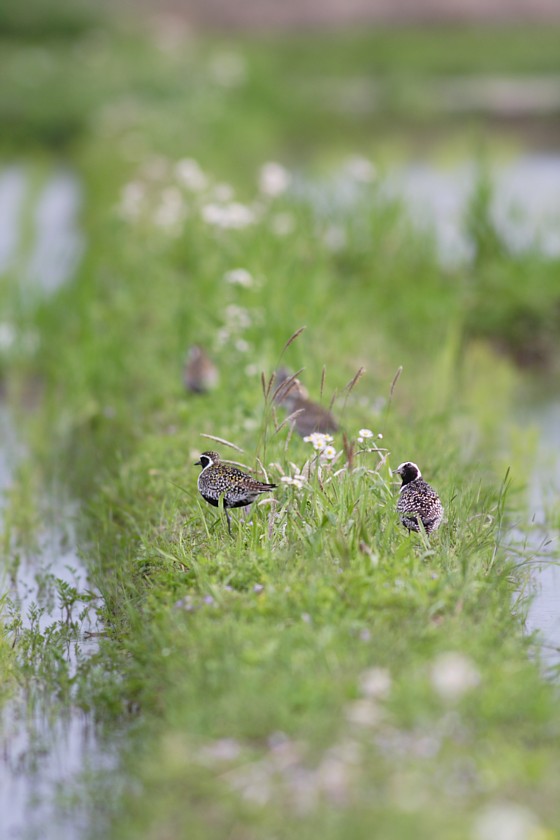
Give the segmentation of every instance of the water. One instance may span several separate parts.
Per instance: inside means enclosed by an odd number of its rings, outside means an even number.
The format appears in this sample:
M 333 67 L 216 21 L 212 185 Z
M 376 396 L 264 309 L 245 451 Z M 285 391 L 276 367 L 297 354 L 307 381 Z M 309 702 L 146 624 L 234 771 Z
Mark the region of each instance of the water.
M 526 155 L 506 164 L 496 164 L 491 168 L 490 178 L 493 190 L 489 211 L 491 221 L 496 231 L 512 254 L 535 250 L 546 257 L 557 258 L 560 254 L 560 155 Z M 414 164 L 396 170 L 388 175 L 382 188 L 383 194 L 403 202 L 414 226 L 434 235 L 441 265 L 452 267 L 473 259 L 474 251 L 465 223 L 468 207 L 478 175 L 475 163 L 466 163 L 444 170 L 425 164 Z
M 4 840 L 71 840 L 87 835 L 92 822 L 92 803 L 83 781 L 115 769 L 118 758 L 117 742 L 105 740 L 91 713 L 85 712 L 73 702 L 61 704 L 39 676 L 22 688 L 3 706 L 0 724 L 0 837 Z M 76 624 L 63 648 L 69 678 L 97 649 L 97 634 L 102 630 L 98 622 L 95 597 L 92 602 L 85 567 L 78 551 L 74 526 L 76 506 L 57 493 L 42 502 L 43 512 L 33 550 L 27 550 L 20 559 L 8 558 L 6 567 L 0 570 L 1 589 L 8 594 L 21 621 L 19 650 L 26 632 L 47 637 L 51 630 L 64 630 L 70 621 Z M 31 226 L 30 256 L 22 239 L 25 205 L 29 200 L 30 180 L 22 167 L 12 167 L 0 175 L 0 274 L 17 266 L 23 300 L 28 303 L 53 293 L 71 278 L 83 249 L 83 238 L 77 224 L 82 192 L 76 178 L 66 170 L 53 171 L 36 197 Z M 5 404 L 0 403 L 0 523 L 5 499 L 19 463 L 26 457 L 25 447 L 17 434 L 14 418 Z M 19 338 L 4 327 L 4 350 Z M 61 583 L 72 587 L 66 606 L 61 600 Z
M 368 201 L 374 194 L 379 200 L 402 204 L 414 228 L 433 237 L 440 263 L 444 268 L 455 268 L 473 259 L 474 245 L 467 229 L 466 219 L 470 202 L 479 179 L 479 170 L 475 161 L 466 161 L 452 167 L 442 168 L 429 163 L 413 163 L 394 167 L 372 179 L 360 177 L 359 164 L 351 159 L 324 181 L 310 181 L 303 178 L 296 179 L 292 192 L 295 196 L 311 203 L 319 217 L 336 218 L 360 201 Z M 558 258 L 560 254 L 560 155 L 522 155 L 507 163 L 495 163 L 488 172 L 493 190 L 489 210 L 490 220 L 501 240 L 513 254 L 533 250 L 549 258 Z
M 343 212 L 374 195 L 386 200 L 400 202 L 414 227 L 433 236 L 441 266 L 454 268 L 468 262 L 474 257 L 474 246 L 469 236 L 466 219 L 470 201 L 477 184 L 478 172 L 476 164 L 469 160 L 446 170 L 427 163 L 411 163 L 372 178 L 370 165 L 357 165 L 351 159 L 326 182 L 296 181 L 293 192 L 303 200 L 310 202 L 321 218 L 337 221 Z M 546 666 L 560 664 L 560 536 L 550 527 L 547 512 L 560 496 L 560 397 L 553 396 L 539 403 L 527 398 L 525 403 L 516 407 L 519 423 L 536 427 L 540 437 L 538 463 L 532 475 L 528 500 L 530 527 L 527 548 L 544 561 L 533 567 L 534 596 L 530 606 L 526 623 L 528 632 L 537 632 L 542 642 L 542 657 Z M 560 258 L 560 155 L 538 155 L 522 155 L 507 163 L 495 164 L 487 174 L 493 187 L 489 210 L 490 220 L 505 246 L 515 255 L 530 250 L 550 259 Z M 360 169 L 370 177 L 360 179 Z
M 533 579 L 533 596 L 526 620 L 527 632 L 537 632 L 542 642 L 541 657 L 545 666 L 560 665 L 560 530 L 551 527 L 549 513 L 556 505 L 556 522 L 560 524 L 560 514 L 558 503 L 560 496 L 560 397 L 554 397 L 524 406 L 521 412 L 521 421 L 539 429 L 540 437 L 536 463 L 529 486 L 529 506 L 535 529 L 532 536 L 532 545 L 541 546 L 539 553 L 546 562 L 534 568 Z

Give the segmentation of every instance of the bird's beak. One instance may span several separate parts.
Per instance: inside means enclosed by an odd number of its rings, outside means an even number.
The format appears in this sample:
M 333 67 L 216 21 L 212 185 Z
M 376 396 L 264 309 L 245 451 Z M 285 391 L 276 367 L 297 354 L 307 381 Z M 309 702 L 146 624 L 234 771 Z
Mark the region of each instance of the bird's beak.
M 194 461 L 194 465 L 200 465 L 201 467 L 201 461 L 199 460 L 195 462 Z
M 395 469 L 391 470 L 391 472 L 393 475 L 398 474 L 400 475 L 400 473 L 399 469 Z

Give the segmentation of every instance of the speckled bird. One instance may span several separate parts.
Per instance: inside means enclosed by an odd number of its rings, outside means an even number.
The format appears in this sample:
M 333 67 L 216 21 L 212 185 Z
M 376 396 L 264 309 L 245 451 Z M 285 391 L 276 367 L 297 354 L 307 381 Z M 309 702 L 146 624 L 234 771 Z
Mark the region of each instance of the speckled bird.
M 427 534 L 438 529 L 443 519 L 444 510 L 438 495 L 435 491 L 422 477 L 420 470 L 414 462 L 404 462 L 393 472 L 400 475 L 402 479 L 402 483 L 396 508 L 400 516 L 402 524 L 410 531 L 420 531 L 419 519 Z
M 200 345 L 192 345 L 188 351 L 184 369 L 183 378 L 185 388 L 192 393 L 202 394 L 216 387 L 219 378 L 218 369 L 206 352 Z
M 202 467 L 197 483 L 199 491 L 204 499 L 213 506 L 218 507 L 223 499 L 223 505 L 228 525 L 228 530 L 231 535 L 231 526 L 228 508 L 243 507 L 252 503 L 262 493 L 276 489 L 277 484 L 261 482 L 236 467 L 222 462 L 219 454 L 214 451 L 207 451 L 202 453 L 199 460 L 194 464 Z
M 298 412 L 293 419 L 293 425 L 300 436 L 305 437 L 315 432 L 324 433 L 330 433 L 338 431 L 338 424 L 331 412 L 319 404 L 309 399 L 307 390 L 296 378 L 289 382 L 290 374 L 283 368 L 279 368 L 276 380 L 277 384 L 275 401 L 281 405 L 291 414 Z

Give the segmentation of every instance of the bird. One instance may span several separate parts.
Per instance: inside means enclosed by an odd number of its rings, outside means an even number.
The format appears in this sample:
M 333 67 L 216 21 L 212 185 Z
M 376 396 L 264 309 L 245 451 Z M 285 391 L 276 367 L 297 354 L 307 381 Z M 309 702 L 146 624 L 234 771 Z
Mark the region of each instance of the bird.
M 198 489 L 203 498 L 210 504 L 216 507 L 222 502 L 227 521 L 229 534 L 231 535 L 231 526 L 228 508 L 243 507 L 251 504 L 261 493 L 274 490 L 278 485 L 271 483 L 263 483 L 233 466 L 222 462 L 220 455 L 214 451 L 206 451 L 201 454 L 199 459 L 194 465 L 202 467 L 197 482 Z
M 186 390 L 192 393 L 201 394 L 213 389 L 218 383 L 219 376 L 217 367 L 209 357 L 205 350 L 198 344 L 194 344 L 189 348 L 184 368 L 183 379 Z
M 305 437 L 315 432 L 324 433 L 337 432 L 338 424 L 330 411 L 319 404 L 309 399 L 307 390 L 297 378 L 291 378 L 288 371 L 281 367 L 276 376 L 277 385 L 275 395 L 275 401 L 281 405 L 291 414 L 298 412 L 292 420 L 296 430 L 301 437 Z
M 437 493 L 422 477 L 421 471 L 415 463 L 409 461 L 401 464 L 392 472 L 401 475 L 402 483 L 396 508 L 400 516 L 402 524 L 410 531 L 420 532 L 422 526 L 428 535 L 438 529 L 443 519 L 444 509 Z

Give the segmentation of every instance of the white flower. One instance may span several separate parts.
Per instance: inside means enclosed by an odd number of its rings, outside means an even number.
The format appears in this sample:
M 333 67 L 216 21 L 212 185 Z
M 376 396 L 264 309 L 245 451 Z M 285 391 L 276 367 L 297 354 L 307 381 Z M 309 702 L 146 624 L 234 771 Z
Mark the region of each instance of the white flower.
M 149 179 L 156 181 L 164 179 L 167 175 L 169 162 L 165 157 L 158 155 L 151 155 L 144 163 L 142 167 L 142 173 Z
M 295 228 L 295 221 L 293 215 L 287 212 L 277 213 L 271 220 L 271 231 L 278 236 L 286 236 L 293 232 Z
M 0 325 L 0 350 L 8 350 L 14 343 L 17 335 L 15 327 L 10 322 L 2 322 Z
M 290 173 L 281 164 L 274 162 L 269 162 L 262 165 L 259 175 L 259 188 L 262 193 L 270 197 L 275 197 L 285 192 L 289 186 L 291 178 Z
M 247 70 L 245 58 L 239 53 L 232 50 L 224 50 L 214 55 L 211 60 L 210 67 L 210 73 L 216 83 L 224 87 L 236 87 L 244 82 L 247 74 Z
M 216 762 L 227 762 L 236 760 L 240 755 L 242 751 L 241 745 L 234 738 L 223 738 L 204 745 L 199 748 L 197 757 L 204 764 L 212 764 Z
M 345 247 L 347 239 L 344 229 L 335 225 L 330 225 L 325 231 L 323 237 L 324 243 L 329 250 L 335 252 L 341 251 Z
M 331 445 L 327 445 L 320 451 L 321 458 L 328 460 L 332 460 L 337 457 L 337 452 L 335 447 Z
M 255 213 L 247 206 L 237 202 L 233 202 L 228 204 L 221 204 L 211 203 L 203 206 L 201 212 L 203 220 L 208 224 L 225 229 L 241 229 L 254 223 L 255 219 Z
M 450 702 L 458 700 L 467 692 L 477 687 L 480 682 L 480 673 L 470 658 L 459 652 L 447 652 L 439 655 L 432 664 L 430 676 L 433 687 L 442 700 Z
M 543 836 L 542 828 L 537 817 L 531 810 L 517 803 L 504 802 L 487 805 L 474 820 L 471 836 L 475 840 L 536 840 Z
M 234 196 L 234 191 L 232 186 L 226 183 L 220 183 L 216 184 L 213 190 L 213 195 L 217 201 L 222 202 L 228 202 L 232 200 Z
M 353 724 L 366 727 L 375 726 L 380 723 L 383 717 L 383 710 L 370 698 L 364 699 L 356 700 L 348 704 L 345 709 L 345 716 L 348 721 Z
M 140 182 L 131 182 L 122 187 L 119 206 L 119 212 L 122 217 L 127 220 L 131 220 L 137 218 L 140 214 L 145 196 L 145 186 Z
M 376 169 L 373 163 L 366 158 L 359 156 L 351 156 L 346 162 L 344 169 L 354 180 L 365 183 L 369 183 L 375 180 L 376 176 Z
M 305 478 L 302 474 L 297 474 L 293 476 L 281 476 L 280 481 L 287 485 L 296 487 L 298 489 L 302 489 L 305 483 Z
M 251 274 L 246 269 L 238 268 L 229 271 L 224 274 L 224 281 L 232 285 L 238 285 L 247 288 L 251 288 L 254 284 L 254 280 Z
M 179 160 L 175 167 L 175 174 L 178 181 L 186 188 L 195 192 L 199 192 L 205 189 L 207 185 L 207 178 L 197 161 L 190 158 Z
M 229 328 L 235 330 L 239 330 L 247 328 L 252 324 L 251 317 L 248 310 L 234 304 L 230 304 L 225 309 L 226 323 Z
M 309 435 L 303 438 L 304 442 L 308 442 L 312 444 L 314 449 L 318 451 L 324 450 L 327 445 L 333 441 L 333 437 L 330 435 L 317 432 L 314 432 Z
M 369 698 L 380 699 L 384 699 L 388 697 L 391 687 L 391 676 L 388 670 L 384 668 L 374 667 L 363 672 L 360 676 L 359 683 L 362 694 Z
M 243 353 L 248 352 L 250 345 L 245 339 L 239 338 L 235 341 L 234 345 L 237 351 Z
M 153 220 L 156 225 L 163 228 L 171 228 L 175 227 L 183 221 L 186 214 L 182 195 L 178 189 L 173 187 L 169 187 L 162 191 L 161 201 L 154 213 Z
M 369 429 L 365 428 L 359 430 L 359 435 L 361 439 L 371 438 L 374 437 L 374 433 Z

